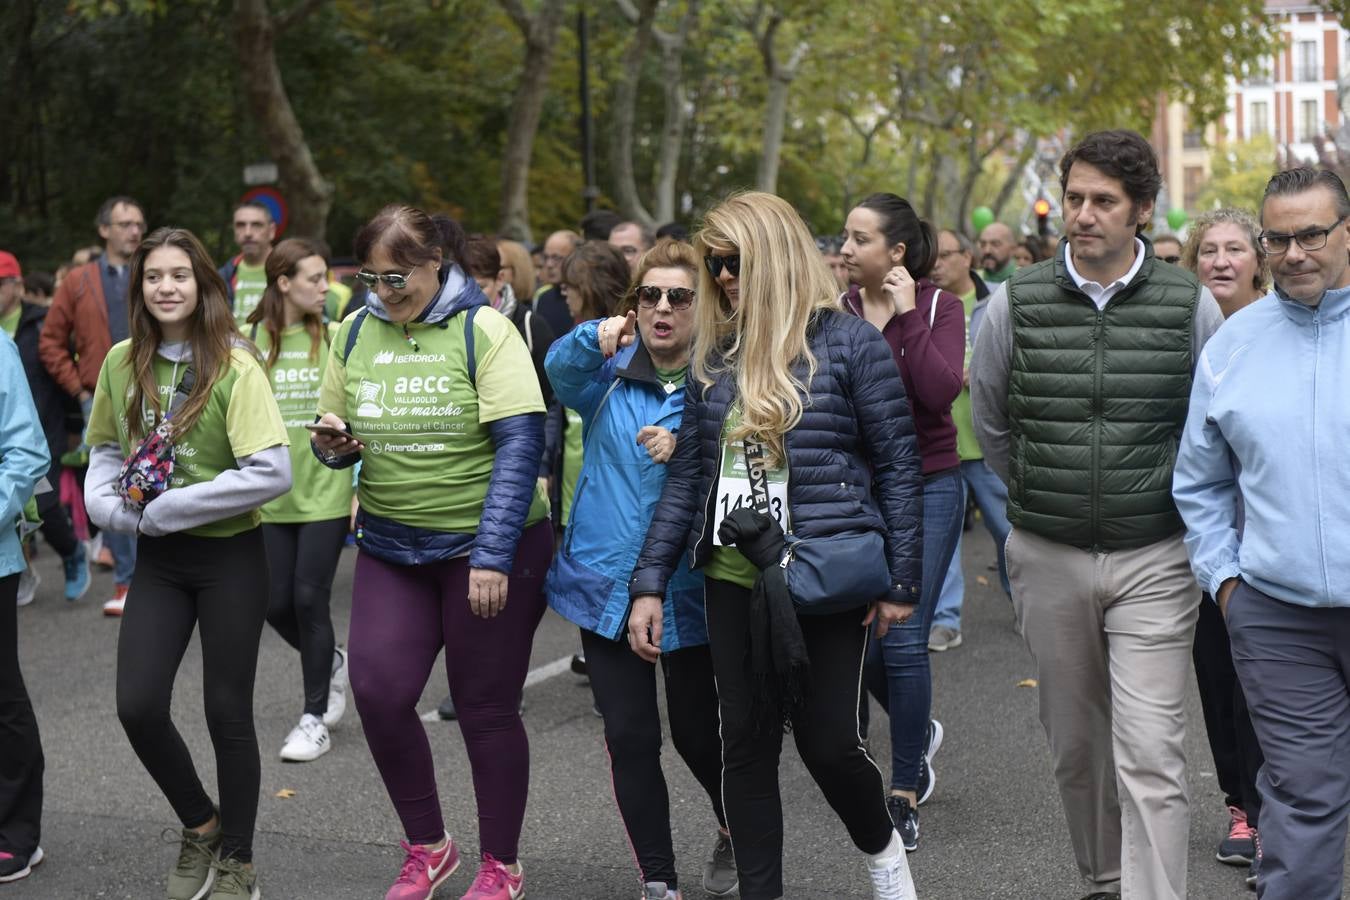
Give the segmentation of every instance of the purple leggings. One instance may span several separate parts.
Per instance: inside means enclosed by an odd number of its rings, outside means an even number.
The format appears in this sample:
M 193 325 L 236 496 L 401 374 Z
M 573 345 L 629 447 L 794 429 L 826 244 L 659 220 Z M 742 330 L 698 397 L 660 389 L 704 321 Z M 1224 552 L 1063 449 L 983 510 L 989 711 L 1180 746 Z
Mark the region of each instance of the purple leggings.
M 419 566 L 396 566 L 361 552 L 356 563 L 349 641 L 351 687 L 373 758 L 411 844 L 433 844 L 445 833 L 429 740 L 416 707 L 440 650 L 445 647 L 448 682 L 471 767 L 478 810 L 480 850 L 508 864 L 515 862 L 528 792 L 530 746 L 518 709 L 534 635 L 545 608 L 542 586 L 553 552 L 552 527 L 547 520 L 525 529 L 519 542 L 505 609 L 491 620 L 473 615 L 467 599 L 468 557 Z

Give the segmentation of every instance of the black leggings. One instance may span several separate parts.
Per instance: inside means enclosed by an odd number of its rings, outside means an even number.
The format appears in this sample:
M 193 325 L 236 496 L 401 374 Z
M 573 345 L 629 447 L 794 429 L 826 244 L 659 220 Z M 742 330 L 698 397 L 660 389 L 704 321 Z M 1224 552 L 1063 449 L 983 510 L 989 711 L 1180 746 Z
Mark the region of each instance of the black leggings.
M 593 693 L 604 720 L 605 737 L 616 803 L 645 882 L 665 882 L 673 891 L 677 886 L 667 787 L 660 763 L 662 732 L 656 693 L 655 666 L 639 658 L 624 640 L 614 641 L 582 628 L 581 640 Z M 708 796 L 718 823 L 725 826 L 720 787 L 722 763 L 716 687 L 709 649 L 705 644 L 661 654 L 672 743 Z
M 1217 779 L 1227 805 L 1243 809 L 1252 828 L 1258 828 L 1261 799 L 1256 787 L 1256 778 L 1264 760 L 1234 665 L 1227 627 L 1217 604 L 1206 593 L 1201 601 L 1193 645 L 1193 660 L 1208 738 L 1216 768 Z
M 116 694 L 118 716 L 137 755 L 186 828 L 202 826 L 216 812 L 196 772 L 190 753 L 170 717 L 170 703 L 175 677 L 195 624 L 200 629 L 205 716 L 215 752 L 223 836 L 221 854 L 250 862 L 260 786 L 260 761 L 253 717 L 253 694 L 259 643 L 266 612 L 268 574 L 261 529 L 255 529 L 227 538 L 205 538 L 182 533 L 159 537 L 140 536 L 137 546 L 138 560 L 119 634 Z
M 331 585 L 350 522 L 345 517 L 309 523 L 263 524 L 262 531 L 271 575 L 267 621 L 283 639 L 300 653 L 304 694 L 304 713 L 322 717 L 327 707 L 335 644 L 330 608 Z
M 43 794 L 44 757 L 37 724 L 19 665 L 17 630 L 17 597 L 19 573 L 0 577 L 0 849 L 22 859 L 29 859 L 39 844 Z
M 783 896 L 782 873 L 783 825 L 778 769 L 782 740 L 781 730 L 761 735 L 753 727 L 754 680 L 750 669 L 749 638 L 750 589 L 712 578 L 706 580 L 706 615 L 720 708 L 723 755 L 723 795 L 739 877 L 741 900 L 769 900 Z M 878 854 L 890 844 L 894 828 L 885 804 L 886 786 L 881 772 L 861 744 L 858 716 L 862 669 L 868 631 L 862 624 L 866 607 L 831 615 L 798 617 L 811 667 L 810 695 L 805 709 L 794 721 L 792 734 L 802 761 L 845 826 L 855 846 L 866 854 Z

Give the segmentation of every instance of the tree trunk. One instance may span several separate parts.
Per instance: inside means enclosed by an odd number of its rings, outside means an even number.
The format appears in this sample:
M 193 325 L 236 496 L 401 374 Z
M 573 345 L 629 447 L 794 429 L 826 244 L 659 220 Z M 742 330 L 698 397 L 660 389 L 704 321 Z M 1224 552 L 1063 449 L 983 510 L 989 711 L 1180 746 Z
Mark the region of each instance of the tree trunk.
M 622 214 L 649 227 L 653 225 L 653 217 L 643 204 L 639 194 L 634 170 L 633 149 L 637 99 L 642 65 L 652 44 L 654 20 L 660 0 L 638 0 L 637 6 L 629 11 L 636 13 L 634 32 L 623 54 L 621 65 L 625 77 L 619 78 L 615 92 L 615 105 L 612 122 L 611 161 L 617 203 Z
M 502 165 L 502 194 L 499 232 L 505 237 L 528 242 L 531 237 L 528 210 L 528 183 L 532 154 L 548 86 L 548 80 L 564 10 L 564 0 L 543 0 L 534 16 L 527 15 L 518 0 L 499 0 L 525 38 L 525 61 L 520 81 L 514 96 Z
M 1034 154 L 1036 149 L 1036 139 L 1029 134 L 1024 136 L 1024 145 L 1018 155 L 1016 163 L 997 195 L 992 205 L 992 209 L 996 218 L 1000 217 L 1004 208 L 1011 198 L 1017 186 L 1021 182 L 1023 170 Z
M 288 97 L 276 59 L 275 50 L 276 27 L 265 0 L 235 0 L 235 40 L 240 72 L 247 101 L 268 152 L 278 169 L 280 189 L 290 209 L 289 233 L 294 236 L 323 238 L 334 188 L 322 176 L 313 158 Z
M 787 112 L 788 93 L 808 46 L 804 43 L 799 44 L 785 63 L 780 61 L 775 45 L 776 35 L 784 20 L 781 14 L 774 10 L 762 31 L 754 30 L 768 82 L 768 94 L 765 111 L 763 144 L 757 172 L 757 189 L 771 193 L 776 192 L 778 173 Z
M 688 101 L 683 80 L 682 54 L 689 35 L 698 19 L 701 0 L 688 0 L 685 15 L 676 34 L 662 39 L 664 97 L 665 111 L 654 191 L 654 217 L 659 225 L 673 221 L 676 214 L 676 185 L 688 115 L 687 108 Z

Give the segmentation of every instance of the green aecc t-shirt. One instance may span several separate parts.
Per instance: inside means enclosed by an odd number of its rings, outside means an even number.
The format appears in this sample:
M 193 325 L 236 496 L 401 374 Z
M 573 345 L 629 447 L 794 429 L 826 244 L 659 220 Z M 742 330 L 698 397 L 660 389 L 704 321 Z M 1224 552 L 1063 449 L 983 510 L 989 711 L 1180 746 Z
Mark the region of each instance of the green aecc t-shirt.
M 358 494 L 362 509 L 413 527 L 443 532 L 477 533 L 496 450 L 487 424 L 509 416 L 546 411 L 528 349 L 511 321 L 489 307 L 479 307 L 474 319 L 477 387 L 469 382 L 463 312 L 440 324 L 408 323 L 408 331 L 416 347 L 404 336 L 404 327 L 367 315 L 348 359 L 343 360 L 348 334 L 358 313 L 347 316 L 333 340 L 318 407 L 320 415 L 331 412 L 340 417 L 363 444 Z M 533 524 L 548 517 L 547 498 L 537 487 L 525 524 Z
M 214 383 L 208 402 L 191 430 L 175 439 L 175 463 L 169 490 L 210 481 L 226 470 L 238 468 L 236 460 L 288 442 L 286 431 L 261 365 L 249 351 L 238 346 L 232 350 L 228 370 Z M 114 346 L 106 357 L 98 379 L 87 432 L 87 442 L 92 446 L 117 442 L 125 457 L 135 448 L 127 430 L 125 416 L 134 383 L 130 362 L 131 341 L 125 340 Z M 228 537 L 256 527 L 262 519 L 258 509 L 187 530 L 188 534 L 206 537 Z M 156 354 L 154 368 L 161 410 L 167 410 L 187 363 L 177 364 Z M 145 404 L 141 412 L 146 434 L 158 425 L 152 406 Z
M 326 468 L 310 449 L 310 433 L 304 426 L 313 422 L 322 384 L 322 375 L 327 365 L 332 336 L 338 329 L 337 323 L 326 326 L 329 335 L 320 339 L 311 359 L 312 338 L 301 322 L 281 330 L 279 355 L 270 372 L 272 390 L 288 434 L 293 483 L 292 490 L 262 507 L 262 521 L 272 523 L 304 523 L 346 518 L 350 515 L 353 490 L 351 472 Z M 265 328 L 258 328 L 255 341 L 266 364 L 272 342 Z

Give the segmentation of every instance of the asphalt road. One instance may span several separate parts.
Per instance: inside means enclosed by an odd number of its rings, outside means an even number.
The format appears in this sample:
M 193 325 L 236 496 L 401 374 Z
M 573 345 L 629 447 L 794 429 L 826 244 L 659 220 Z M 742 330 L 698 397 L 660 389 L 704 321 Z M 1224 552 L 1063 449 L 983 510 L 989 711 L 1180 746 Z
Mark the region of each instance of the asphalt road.
M 1018 683 L 1035 675 L 1030 658 L 1014 629 L 1011 608 L 995 586 L 992 543 L 980 528 L 966 540 L 965 644 L 934 657 L 935 713 L 944 723 L 947 738 L 933 764 L 938 777 L 934 798 L 922 808 L 922 847 L 909 857 L 921 897 L 930 900 L 1002 898 L 1076 898 L 1082 895 L 1036 709 L 1035 691 Z M 99 615 L 111 575 L 99 572 L 89 596 L 72 606 L 61 599 L 59 563 L 48 550 L 38 564 L 44 579 L 37 603 L 19 611 L 21 661 L 39 718 L 46 755 L 45 863 L 26 881 L 0 886 L 0 898 L 157 900 L 177 850 L 161 834 L 177 827 L 171 811 L 132 753 L 113 711 L 117 621 Z M 255 857 L 265 898 L 280 900 L 379 900 L 402 863 L 398 825 L 366 747 L 354 706 L 333 733 L 334 750 L 312 764 L 282 764 L 275 754 L 300 713 L 299 659 L 270 629 L 264 633 L 256 694 L 256 715 L 263 755 L 263 779 Z M 612 799 L 600 729 L 585 682 L 561 669 L 578 644 L 574 629 L 550 612 L 536 636 L 525 717 L 532 744 L 531 795 L 521 846 L 530 900 L 580 900 L 639 897 L 641 889 Z M 787 836 L 785 872 L 787 898 L 870 898 L 863 862 L 787 742 L 781 769 Z M 1247 898 L 1241 870 L 1215 863 L 1213 853 L 1226 822 L 1192 683 L 1186 741 L 1193 812 L 1190 845 L 1190 898 Z M 432 720 L 426 724 L 436 752 L 446 821 L 468 859 L 438 895 L 458 898 L 472 879 L 476 854 L 474 802 L 458 727 Z M 706 801 L 672 750 L 666 760 L 681 881 L 690 900 L 703 896 L 698 877 L 715 828 Z M 201 708 L 200 655 L 194 642 L 180 671 L 174 705 L 176 719 L 208 785 L 214 784 L 214 767 Z M 334 594 L 335 625 L 346 635 L 354 552 L 343 555 Z M 884 718 L 875 704 L 871 748 L 880 760 L 890 759 Z M 446 690 L 438 678 L 425 691 L 420 709 L 432 712 Z

